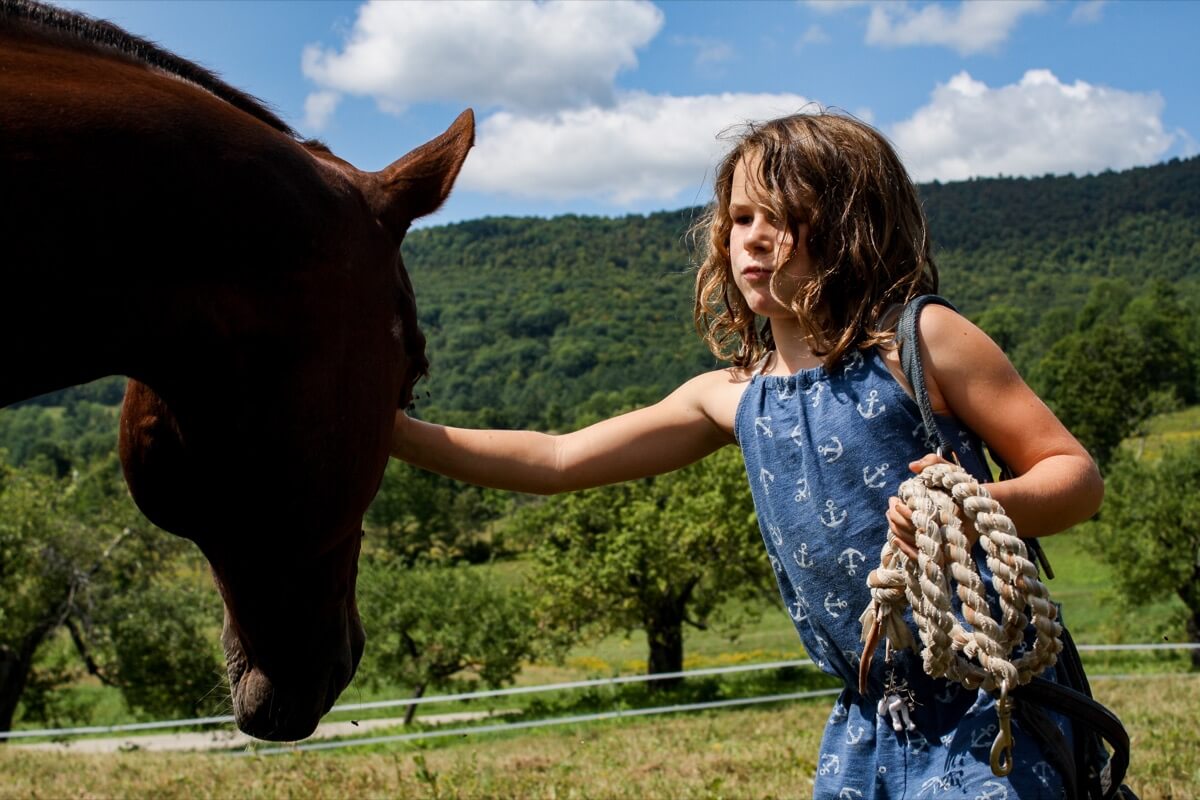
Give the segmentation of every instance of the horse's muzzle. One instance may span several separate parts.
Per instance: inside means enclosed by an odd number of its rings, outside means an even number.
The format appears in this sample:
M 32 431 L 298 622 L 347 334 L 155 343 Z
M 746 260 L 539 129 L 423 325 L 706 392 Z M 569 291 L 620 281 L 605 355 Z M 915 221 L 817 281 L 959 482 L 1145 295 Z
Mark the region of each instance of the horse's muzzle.
M 227 626 L 223 638 L 225 646 L 234 716 L 239 729 L 256 738 L 272 741 L 294 741 L 306 738 L 313 733 L 319 721 L 332 707 L 353 676 L 362 653 L 365 637 L 356 612 L 348 609 L 341 635 L 322 637 L 330 640 L 327 648 L 303 658 L 290 658 L 274 668 L 253 663 L 238 639 Z

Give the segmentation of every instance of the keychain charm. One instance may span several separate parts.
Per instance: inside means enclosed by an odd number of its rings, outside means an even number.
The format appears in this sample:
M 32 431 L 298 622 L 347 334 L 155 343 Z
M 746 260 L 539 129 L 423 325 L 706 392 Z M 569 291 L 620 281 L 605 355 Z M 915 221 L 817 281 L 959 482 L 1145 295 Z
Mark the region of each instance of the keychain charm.
M 893 729 L 897 732 L 904 730 L 913 731 L 917 728 L 911 717 L 917 705 L 913 691 L 909 687 L 906 680 L 898 680 L 893 666 L 891 649 L 889 644 L 886 654 L 887 671 L 883 691 L 884 695 L 877 705 L 877 712 L 881 717 L 890 718 Z

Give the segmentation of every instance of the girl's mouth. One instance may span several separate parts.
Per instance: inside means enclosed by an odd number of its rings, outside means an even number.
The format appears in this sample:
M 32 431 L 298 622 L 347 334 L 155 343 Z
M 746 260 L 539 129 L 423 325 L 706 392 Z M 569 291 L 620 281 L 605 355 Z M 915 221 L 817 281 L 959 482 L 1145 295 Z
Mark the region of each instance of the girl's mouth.
M 751 266 L 742 269 L 741 273 L 745 278 L 754 279 L 769 278 L 772 273 L 771 270 L 763 267 Z

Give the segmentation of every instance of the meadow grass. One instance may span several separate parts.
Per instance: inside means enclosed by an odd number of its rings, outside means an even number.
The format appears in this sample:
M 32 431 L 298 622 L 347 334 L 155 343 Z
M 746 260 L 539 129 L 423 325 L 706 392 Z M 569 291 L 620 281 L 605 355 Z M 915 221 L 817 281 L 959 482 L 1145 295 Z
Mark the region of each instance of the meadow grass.
M 1064 606 L 1064 617 L 1079 644 L 1168 642 L 1186 640 L 1179 612 L 1183 606 L 1177 599 L 1141 608 L 1131 608 L 1119 602 L 1109 589 L 1111 568 L 1098 557 L 1086 525 L 1072 532 L 1043 540 L 1057 577 L 1049 583 L 1053 598 Z M 777 601 L 762 600 L 755 606 L 741 605 L 729 614 L 739 624 L 702 630 L 685 628 L 685 670 L 807 658 L 790 619 Z M 524 686 L 642 674 L 646 671 L 647 644 L 644 633 L 636 631 L 628 635 L 617 634 L 575 646 L 561 662 L 538 662 L 524 665 L 514 684 Z M 423 704 L 417 717 L 456 711 L 527 712 L 532 704 L 537 709 L 559 708 L 580 711 L 603 709 L 606 702 L 628 707 L 636 704 L 636 688 L 630 687 L 597 697 L 588 690 L 552 696 L 543 694 Z M 60 705 L 72 714 L 62 722 L 73 724 L 108 725 L 139 720 L 126 709 L 118 691 L 87 678 L 63 694 Z M 1088 674 L 1182 672 L 1189 668 L 1188 655 L 1183 650 L 1148 653 L 1083 653 Z M 369 682 L 359 677 L 343 692 L 340 703 L 360 703 L 406 697 L 411 691 L 402 685 Z M 729 685 L 742 685 L 747 693 L 770 693 L 775 680 L 771 675 L 752 673 L 724 679 Z M 339 712 L 328 716 L 329 721 L 393 717 L 403 713 L 402 709 L 391 708 L 368 712 Z M 203 712 L 207 714 L 229 713 L 229 704 L 218 675 L 214 677 L 214 691 Z M 480 567 L 502 571 L 508 580 L 519 581 L 527 565 L 518 561 Z M 18 728 L 45 727 L 40 724 L 22 723 Z
M 327 752 L 241 758 L 222 754 L 155 754 L 132 752 L 104 756 L 23 752 L 10 747 L 0 747 L 0 798 L 218 797 L 275 798 L 309 797 L 390 798 L 793 798 L 810 796 L 818 746 L 830 703 L 828 698 L 752 708 L 605 722 L 521 732 L 488 734 L 427 743 L 409 743 Z M 1132 736 L 1132 766 L 1126 782 L 1146 800 L 1190 800 L 1200 795 L 1200 742 L 1196 721 L 1200 712 L 1200 676 L 1183 674 L 1128 680 L 1096 680 L 1096 695 L 1123 718 Z
M 737 709 L 620 720 L 275 757 L 128 752 L 112 755 L 43 753 L 0 744 L 0 798 L 216 797 L 285 798 L 289 797 L 540 798 L 773 798 L 810 796 L 819 741 L 829 706 L 828 698 Z M 1122 717 L 1134 742 L 1129 784 L 1146 800 L 1200 798 L 1200 680 L 1183 650 L 1146 653 L 1083 653 L 1096 696 Z M 1121 602 L 1111 589 L 1112 568 L 1099 557 L 1087 525 L 1043 541 L 1057 577 L 1048 585 L 1078 643 L 1133 643 L 1185 641 L 1178 599 L 1137 607 Z M 448 711 L 509 711 L 512 719 L 534 719 L 616 709 L 798 691 L 835 684 L 812 668 L 800 668 L 691 679 L 672 692 L 655 694 L 641 684 L 422 706 L 418 718 Z M 731 624 L 706 630 L 685 629 L 685 669 L 806 658 L 791 622 L 776 599 L 729 608 Z M 519 686 L 645 673 L 647 649 L 644 633 L 636 632 L 579 644 L 559 663 L 528 663 L 515 680 Z M 64 701 L 89 725 L 133 721 L 116 691 L 84 679 Z M 1153 457 L 1164 445 L 1189 440 L 1200 432 L 1200 406 L 1153 420 L 1143 440 L 1126 443 Z M 406 696 L 406 687 L 353 682 L 340 702 L 355 703 Z M 513 560 L 486 566 L 508 583 L 522 583 L 528 564 Z M 330 719 L 393 717 L 400 709 L 330 715 Z
M 1165 448 L 1186 445 L 1200 437 L 1200 406 L 1192 406 L 1178 411 L 1157 415 L 1146 421 L 1141 432 L 1125 441 L 1123 446 L 1142 458 L 1157 459 Z

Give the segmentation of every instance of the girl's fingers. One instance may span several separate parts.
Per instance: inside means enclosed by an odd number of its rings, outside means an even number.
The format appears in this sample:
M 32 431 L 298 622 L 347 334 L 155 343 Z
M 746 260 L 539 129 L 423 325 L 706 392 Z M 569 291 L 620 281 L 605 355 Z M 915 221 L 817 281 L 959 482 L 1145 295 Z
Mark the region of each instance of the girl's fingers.
M 894 535 L 897 544 L 904 553 L 910 558 L 914 559 L 918 556 L 915 544 L 915 530 L 911 518 L 911 510 L 896 497 L 891 497 L 886 515 L 890 529 Z
M 917 460 L 910 463 L 908 468 L 914 473 L 919 473 L 927 467 L 935 464 L 944 463 L 952 463 L 936 454 L 937 453 L 930 453 Z

